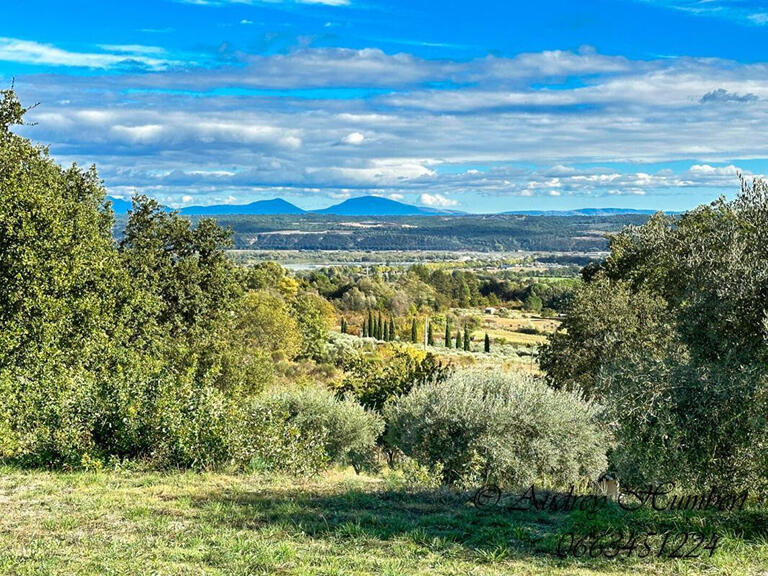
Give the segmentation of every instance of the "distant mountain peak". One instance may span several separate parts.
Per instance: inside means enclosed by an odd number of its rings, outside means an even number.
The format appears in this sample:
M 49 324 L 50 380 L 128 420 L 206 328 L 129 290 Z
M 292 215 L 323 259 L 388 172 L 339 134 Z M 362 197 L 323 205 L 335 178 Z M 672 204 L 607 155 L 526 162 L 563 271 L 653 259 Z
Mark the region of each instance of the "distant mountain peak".
M 513 215 L 542 216 L 603 216 L 626 215 L 636 214 L 639 215 L 649 215 L 654 214 L 657 210 L 650 210 L 623 208 L 584 208 L 582 209 L 560 210 L 532 210 L 510 211 L 505 212 L 502 214 Z
M 323 209 L 306 211 L 281 198 L 255 201 L 248 204 L 227 204 L 203 206 L 187 206 L 178 211 L 183 215 L 290 215 L 313 214 L 347 216 L 395 216 L 464 215 L 460 211 L 412 205 L 380 196 L 367 195 L 347 199 L 342 202 Z M 583 208 L 566 210 L 520 210 L 503 212 L 502 215 L 536 216 L 588 216 L 645 215 L 653 214 L 656 210 L 649 210 L 622 208 Z M 132 201 L 108 196 L 107 200 L 111 201 L 114 213 L 119 215 L 126 214 L 132 207 Z
M 459 214 L 461 212 L 434 209 L 432 208 L 415 206 L 380 196 L 361 196 L 348 199 L 336 205 L 323 209 L 312 211 L 317 214 L 355 216 L 397 216 L 420 215 Z
M 191 206 L 183 208 L 178 212 L 185 215 L 231 215 L 236 214 L 253 215 L 303 214 L 306 211 L 281 198 L 275 198 L 268 200 L 262 200 L 243 205 L 231 204 L 203 206 Z

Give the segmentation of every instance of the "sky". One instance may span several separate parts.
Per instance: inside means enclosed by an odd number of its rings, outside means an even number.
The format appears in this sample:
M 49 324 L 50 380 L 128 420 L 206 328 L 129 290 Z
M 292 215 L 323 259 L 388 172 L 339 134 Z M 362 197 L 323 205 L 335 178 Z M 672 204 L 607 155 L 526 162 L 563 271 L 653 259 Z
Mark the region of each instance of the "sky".
M 36 0 L 33 11 L 25 0 L 0 0 L 0 87 L 15 86 L 24 104 L 37 103 L 20 133 L 47 146 L 60 164 L 96 165 L 109 193 L 120 198 L 143 193 L 171 206 L 245 203 L 279 196 L 306 209 L 322 208 L 351 197 L 373 194 L 417 205 L 476 212 L 597 207 L 685 210 L 738 192 L 738 173 L 750 177 L 768 174 L 768 0 L 542 0 L 532 1 L 320 0 Z

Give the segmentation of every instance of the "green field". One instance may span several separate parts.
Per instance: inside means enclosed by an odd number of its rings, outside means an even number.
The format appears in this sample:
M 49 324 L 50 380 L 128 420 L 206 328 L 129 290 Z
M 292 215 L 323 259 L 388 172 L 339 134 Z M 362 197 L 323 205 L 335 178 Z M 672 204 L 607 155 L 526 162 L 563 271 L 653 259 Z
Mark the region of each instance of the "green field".
M 591 520 L 583 513 L 511 512 L 498 508 L 494 512 L 474 507 L 467 495 L 447 493 L 410 493 L 392 478 L 359 477 L 350 472 L 335 471 L 311 480 L 224 474 L 110 472 L 51 473 L 4 468 L 0 477 L 0 574 L 126 574 L 439 575 L 509 575 L 513 574 L 592 575 L 633 574 L 702 574 L 763 575 L 768 566 L 768 513 L 751 511 L 703 516 L 639 516 L 613 511 Z M 559 558 L 553 553 L 558 533 L 612 527 L 688 530 L 714 530 L 724 535 L 712 558 L 639 560 L 620 557 L 610 560 Z

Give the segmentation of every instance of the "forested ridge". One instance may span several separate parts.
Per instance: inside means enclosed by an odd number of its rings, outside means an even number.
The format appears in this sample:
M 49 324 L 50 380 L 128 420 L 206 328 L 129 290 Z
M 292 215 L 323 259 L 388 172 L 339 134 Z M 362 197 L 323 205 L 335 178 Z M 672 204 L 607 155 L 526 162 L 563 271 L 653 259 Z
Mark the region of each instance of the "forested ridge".
M 218 224 L 233 231 L 234 246 L 239 249 L 284 250 L 292 249 L 309 250 L 392 250 L 557 251 L 598 251 L 607 249 L 608 243 L 606 235 L 628 224 L 641 224 L 647 220 L 647 215 L 580 216 L 515 215 L 409 216 L 363 217 L 304 214 L 299 216 L 272 216 L 238 215 L 214 216 Z

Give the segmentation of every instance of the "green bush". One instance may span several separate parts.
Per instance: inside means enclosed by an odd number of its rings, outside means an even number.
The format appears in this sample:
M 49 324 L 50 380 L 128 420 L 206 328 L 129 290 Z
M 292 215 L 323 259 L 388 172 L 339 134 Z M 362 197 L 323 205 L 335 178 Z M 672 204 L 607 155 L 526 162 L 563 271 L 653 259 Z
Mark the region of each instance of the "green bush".
M 399 395 L 405 394 L 415 385 L 426 382 L 445 378 L 448 370 L 433 354 L 398 344 L 377 348 L 374 353 L 349 348 L 339 349 L 336 357 L 337 363 L 345 372 L 344 379 L 336 386 L 338 394 L 350 394 L 365 407 L 379 412 L 387 401 Z
M 351 399 L 338 400 L 331 392 L 316 388 L 304 389 L 262 394 L 251 401 L 246 408 L 235 442 L 237 460 L 251 467 L 301 474 L 318 471 L 331 464 L 351 464 L 357 469 L 370 465 L 377 440 L 384 428 L 383 419 L 378 415 L 367 410 Z
M 585 476 L 594 477 L 604 469 L 607 435 L 598 423 L 597 407 L 573 393 L 554 391 L 543 382 L 523 375 L 467 370 L 456 372 L 442 383 L 426 383 L 387 405 L 384 411 L 387 424 L 386 443 L 427 466 L 443 465 L 443 482 L 470 487 L 486 481 L 508 486 L 519 486 L 537 482 L 566 485 Z
M 237 420 L 232 403 L 208 380 L 198 378 L 193 367 L 184 374 L 161 365 L 142 364 L 138 356 L 126 369 L 118 365 L 110 375 L 42 366 L 34 375 L 17 375 L 8 370 L 0 372 L 0 458 L 36 466 L 79 468 L 83 462 L 105 461 L 111 458 L 145 460 L 159 467 L 189 467 L 199 469 L 216 467 L 230 459 L 229 442 L 231 423 Z

